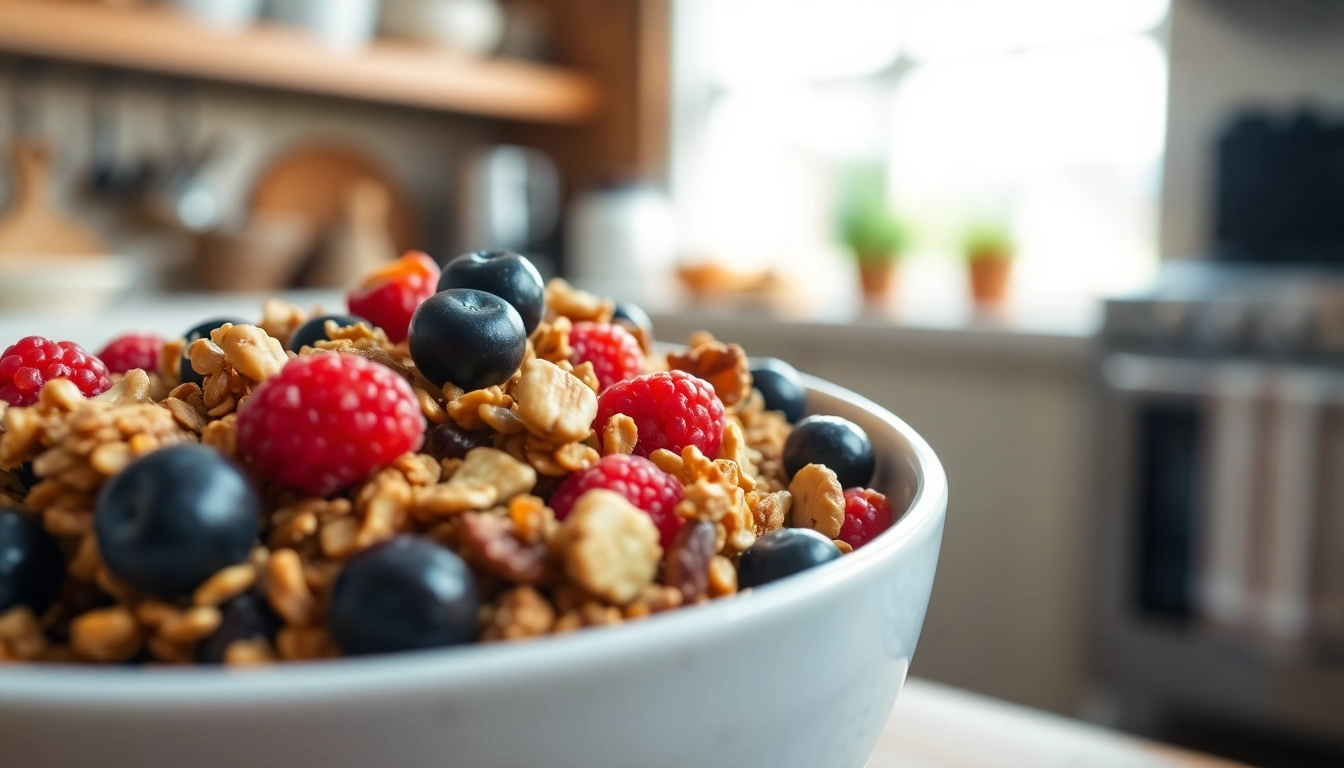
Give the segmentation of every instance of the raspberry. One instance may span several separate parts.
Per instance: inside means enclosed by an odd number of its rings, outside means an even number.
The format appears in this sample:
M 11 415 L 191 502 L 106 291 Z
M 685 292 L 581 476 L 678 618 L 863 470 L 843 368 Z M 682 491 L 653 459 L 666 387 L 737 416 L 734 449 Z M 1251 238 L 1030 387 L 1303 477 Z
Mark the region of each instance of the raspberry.
M 133 369 L 140 369 L 150 373 L 158 368 L 160 351 L 163 345 L 163 338 L 153 334 L 128 334 L 119 337 L 110 342 L 98 353 L 98 357 L 112 373 L 124 373 Z
M 610 323 L 582 322 L 573 323 L 570 340 L 573 350 L 570 360 L 576 365 L 586 362 L 591 362 L 599 382 L 600 388 L 604 390 L 617 382 L 640 375 L 644 364 L 644 354 L 638 340 L 623 327 Z
M 622 413 L 633 419 L 638 429 L 637 455 L 647 456 L 657 449 L 666 449 L 679 454 L 689 445 L 694 445 L 709 458 L 716 455 L 723 435 L 726 419 L 722 404 L 708 383 L 683 371 L 674 371 L 644 375 L 616 383 L 601 393 L 594 428 L 600 432 L 613 414 Z
M 107 368 L 102 361 L 87 352 L 74 342 L 54 342 L 38 336 L 27 337 L 8 347 L 0 357 L 0 399 L 14 406 L 26 406 L 36 402 L 41 388 L 52 379 L 63 378 L 73 381 L 86 397 L 92 397 L 110 388 L 112 384 Z
M 604 489 L 616 492 L 648 514 L 660 532 L 662 548 L 667 551 L 683 522 L 674 512 L 674 508 L 683 499 L 683 490 L 680 482 L 645 458 L 616 454 L 605 456 L 589 469 L 569 475 L 555 490 L 549 502 L 558 520 L 564 520 L 579 497 L 588 490 Z
M 351 289 L 347 294 L 347 302 L 350 313 L 364 318 L 385 331 L 392 342 L 399 343 L 407 338 L 411 317 L 421 302 L 436 293 L 440 272 L 438 265 L 426 253 L 411 251 L 367 276 L 359 287 Z
M 321 353 L 293 359 L 277 374 L 259 385 L 238 412 L 238 445 L 263 475 L 278 483 L 316 495 L 327 496 L 360 479 L 404 453 L 420 448 L 426 427 L 419 405 L 407 381 L 389 368 L 353 354 Z
M 863 488 L 852 488 L 844 491 L 845 504 L 845 517 L 839 537 L 856 550 L 893 525 L 893 510 L 890 501 L 882 494 L 874 490 Z

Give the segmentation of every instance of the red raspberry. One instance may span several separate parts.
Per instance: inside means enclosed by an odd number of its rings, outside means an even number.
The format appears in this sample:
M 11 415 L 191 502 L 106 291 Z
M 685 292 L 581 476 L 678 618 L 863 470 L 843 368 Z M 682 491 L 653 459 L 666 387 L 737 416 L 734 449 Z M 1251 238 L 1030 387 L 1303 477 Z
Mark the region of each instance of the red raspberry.
M 423 252 L 411 251 L 366 276 L 360 286 L 347 292 L 347 302 L 350 313 L 364 318 L 385 331 L 392 342 L 399 343 L 407 338 L 410 319 L 420 303 L 436 293 L 441 268 Z
M 112 373 L 124 373 L 137 368 L 151 373 L 157 369 L 163 340 L 160 336 L 152 334 L 126 334 L 111 341 L 97 355 Z
M 389 368 L 353 354 L 321 353 L 293 359 L 277 374 L 257 387 L 238 412 L 237 430 L 240 447 L 262 474 L 278 483 L 322 496 L 334 493 L 407 452 L 419 449 L 427 425 L 409 383 Z
M 674 513 L 674 508 L 683 499 L 683 490 L 680 482 L 645 458 L 615 454 L 605 456 L 589 469 L 569 475 L 555 490 L 549 502 L 558 520 L 565 520 L 579 497 L 588 490 L 603 489 L 614 491 L 648 514 L 660 532 L 662 548 L 667 549 L 684 521 Z
M 891 527 L 894 515 L 891 503 L 884 495 L 874 490 L 863 488 L 853 488 L 843 491 L 846 502 L 845 517 L 839 537 L 856 550 L 870 541 L 879 534 Z
M 687 445 L 695 445 L 707 457 L 714 457 L 718 450 L 726 424 L 724 408 L 710 384 L 686 372 L 677 370 L 644 375 L 616 383 L 600 394 L 595 429 L 600 431 L 616 413 L 625 414 L 635 421 L 639 433 L 635 454 L 646 456 L 661 448 L 680 454 Z
M 0 399 L 14 406 L 27 406 L 36 402 L 41 388 L 52 379 L 65 378 L 73 381 L 87 398 L 106 391 L 112 384 L 107 368 L 102 361 L 87 352 L 74 342 L 53 342 L 42 337 L 29 336 L 8 347 L 0 357 Z
M 573 323 L 570 340 L 573 350 L 570 360 L 576 365 L 586 362 L 591 362 L 599 382 L 600 388 L 604 390 L 617 382 L 637 376 L 643 371 L 644 355 L 638 340 L 623 327 L 610 323 L 582 322 Z

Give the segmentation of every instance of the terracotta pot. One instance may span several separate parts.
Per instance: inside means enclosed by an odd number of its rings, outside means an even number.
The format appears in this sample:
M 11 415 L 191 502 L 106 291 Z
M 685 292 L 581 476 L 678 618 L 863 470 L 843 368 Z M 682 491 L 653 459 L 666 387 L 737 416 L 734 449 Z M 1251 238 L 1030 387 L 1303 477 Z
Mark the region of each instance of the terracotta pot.
M 895 261 L 888 259 L 884 260 L 859 260 L 860 281 L 865 302 L 874 303 L 883 301 L 894 292 L 897 270 L 897 265 Z
M 1007 296 L 1011 273 L 1012 260 L 1004 258 L 973 258 L 969 263 L 971 290 L 975 304 L 982 306 L 992 306 L 1002 304 Z

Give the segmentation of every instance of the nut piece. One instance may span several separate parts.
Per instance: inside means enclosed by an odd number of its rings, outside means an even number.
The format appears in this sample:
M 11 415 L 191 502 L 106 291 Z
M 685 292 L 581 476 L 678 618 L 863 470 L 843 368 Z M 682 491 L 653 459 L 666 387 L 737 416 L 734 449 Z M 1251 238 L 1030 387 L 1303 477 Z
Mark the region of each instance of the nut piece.
M 667 357 L 671 369 L 685 371 L 711 384 L 725 408 L 730 408 L 745 400 L 751 392 L 752 382 L 748 360 L 743 348 L 736 344 L 726 344 L 711 340 L 693 346 L 683 353 L 669 353 Z
M 256 326 L 248 325 L 226 326 L 210 334 L 223 351 L 228 361 L 238 373 L 254 381 L 262 381 L 278 373 L 288 360 L 281 343 Z
M 788 490 L 792 497 L 791 521 L 793 526 L 813 529 L 832 539 L 838 537 L 845 517 L 845 502 L 842 488 L 834 472 L 822 465 L 808 464 L 797 472 L 790 484 Z
M 540 359 L 532 359 L 524 364 L 514 395 L 519 415 L 527 429 L 533 435 L 556 445 L 582 441 L 591 433 L 591 425 L 597 414 L 597 395 L 578 378 L 550 362 Z
M 586 491 L 575 503 L 569 516 L 562 525 L 561 535 L 564 546 L 566 572 L 571 579 L 593 595 L 616 605 L 624 605 L 639 595 L 642 589 L 652 583 L 662 554 L 658 531 L 648 516 L 617 493 L 601 489 Z
M 792 495 L 787 491 L 780 491 L 764 495 L 748 494 L 747 503 L 752 512 L 758 534 L 762 535 L 783 528 L 792 508 Z
M 114 405 L 145 404 L 152 402 L 150 392 L 152 383 L 147 372 L 140 369 L 133 369 L 125 373 L 121 380 L 102 393 L 89 400 L 100 402 L 107 402 Z

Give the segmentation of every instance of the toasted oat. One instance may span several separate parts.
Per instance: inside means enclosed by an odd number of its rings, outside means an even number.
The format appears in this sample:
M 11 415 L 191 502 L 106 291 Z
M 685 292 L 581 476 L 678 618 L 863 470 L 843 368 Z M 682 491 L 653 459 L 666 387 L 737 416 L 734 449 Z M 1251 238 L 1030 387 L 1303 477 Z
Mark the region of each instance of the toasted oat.
M 175 611 L 166 617 L 157 625 L 157 636 L 173 643 L 194 643 L 208 636 L 218 628 L 222 618 L 219 609 L 213 606 L 207 605 L 193 607 L 184 611 Z
M 653 584 L 644 588 L 634 600 L 624 606 L 622 613 L 627 620 L 637 619 L 674 609 L 683 605 L 683 597 L 681 592 L 674 588 L 657 584 Z
M 648 516 L 617 493 L 595 488 L 581 495 L 561 527 L 566 572 L 575 582 L 594 595 L 617 605 L 622 605 L 635 598 L 644 587 L 652 583 L 662 554 L 658 531 Z
M 160 351 L 157 373 L 167 387 L 171 389 L 180 383 L 180 360 L 187 346 L 185 339 L 179 338 L 166 341 Z
M 845 501 L 842 488 L 835 473 L 824 465 L 808 464 L 798 471 L 789 485 L 789 491 L 792 497 L 791 521 L 793 526 L 813 529 L 832 539 L 838 536 L 844 520 Z
M 561 278 L 553 278 L 545 287 L 546 308 L 557 317 L 565 317 L 573 321 L 585 320 L 601 322 L 609 322 L 614 313 L 615 303 L 610 299 L 604 299 L 593 294 L 575 288 Z
M 276 634 L 276 650 L 280 658 L 287 660 L 311 660 L 327 658 L 337 655 L 337 650 L 325 628 L 319 627 L 285 626 Z
M 853 547 L 849 543 L 839 539 L 832 540 L 842 555 L 851 553 L 853 551 Z
M 211 332 L 211 339 L 217 344 L 234 370 L 255 382 L 260 382 L 278 373 L 288 360 L 281 342 L 254 325 L 225 325 Z
M 537 480 L 537 473 L 532 467 L 499 450 L 482 447 L 471 450 L 447 482 L 415 490 L 413 505 L 419 514 L 433 516 L 454 514 L 465 511 L 489 509 L 533 488 Z
M 143 636 L 140 628 L 130 610 L 124 606 L 115 606 L 87 612 L 75 618 L 70 624 L 70 642 L 73 652 L 79 657 L 86 660 L 105 663 L 119 663 L 130 659 L 142 646 Z
M 713 340 L 690 347 L 684 353 L 669 353 L 667 359 L 670 367 L 675 370 L 682 370 L 710 383 L 726 408 L 731 408 L 746 400 L 752 389 L 752 381 L 749 364 L 744 350 L 738 344 L 724 344 Z
M 597 451 L 591 447 L 582 443 L 570 443 L 561 446 L 554 451 L 553 456 L 555 463 L 567 473 L 582 471 L 597 463 L 600 457 Z
M 279 341 L 283 345 L 287 345 L 291 334 L 308 320 L 308 314 L 302 308 L 278 298 L 270 298 L 264 302 L 262 310 L 262 318 L 258 325 L 265 333 Z
M 570 334 L 573 326 L 568 318 L 562 316 L 550 321 L 544 321 L 534 330 L 529 339 L 535 357 L 555 363 L 569 360 L 573 353 L 570 343 Z
M 628 455 L 633 454 L 638 440 L 638 433 L 637 426 L 633 419 L 627 415 L 618 413 L 613 415 L 605 426 L 602 435 L 603 455 L 621 454 Z M 669 455 L 676 456 L 669 451 Z
M 445 386 L 444 393 L 447 398 L 446 412 L 462 428 L 468 430 L 483 430 L 490 425 L 481 417 L 482 407 L 491 406 L 507 409 L 513 405 L 513 399 L 498 386 L 470 392 L 463 392 L 454 387 L 451 391 Z
M 200 437 L 202 443 L 215 449 L 227 457 L 235 459 L 240 458 L 237 433 L 237 413 L 230 413 L 219 419 L 210 422 L 201 430 Z
M 307 626 L 317 619 L 318 606 L 305 580 L 299 555 L 292 549 L 279 549 L 271 553 L 266 565 L 265 594 L 272 608 L 288 625 Z
M 734 421 L 729 421 L 724 432 L 717 459 L 731 461 L 737 468 L 739 472 L 739 485 L 747 492 L 754 490 L 757 470 L 752 459 L 742 430 L 739 424 Z
M 737 572 L 732 562 L 722 555 L 717 555 L 710 561 L 708 570 L 709 580 L 709 594 L 711 598 L 717 598 L 735 594 L 738 588 L 737 583 Z
M 547 634 L 555 623 L 555 610 L 546 598 L 531 587 L 525 586 L 512 589 L 504 593 L 490 612 L 481 637 L 486 641 L 514 641 L 528 639 Z
M 515 393 L 517 412 L 529 432 L 539 438 L 558 444 L 583 441 L 592 432 L 591 425 L 597 413 L 597 398 L 595 393 L 579 379 L 550 362 L 538 358 L 525 362 Z
M 18 605 L 0 613 L 0 647 L 5 647 L 14 660 L 37 660 L 47 651 L 49 644 L 37 618 L 26 605 Z
M 228 645 L 224 651 L 223 660 L 226 665 L 235 666 L 243 666 L 260 665 L 274 663 L 277 659 L 276 651 L 267 639 L 261 638 L 245 640 L 236 640 Z
M 257 573 L 255 567 L 249 562 L 223 569 L 212 576 L 197 588 L 193 594 L 193 603 L 198 606 L 218 606 L 241 594 L 252 586 L 256 579 Z
M 113 405 L 147 404 L 152 402 L 151 391 L 153 383 L 147 373 L 140 369 L 133 369 L 126 372 L 120 381 L 107 390 L 90 400 L 101 402 L 106 402 Z

